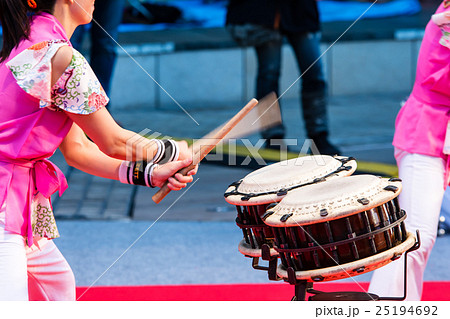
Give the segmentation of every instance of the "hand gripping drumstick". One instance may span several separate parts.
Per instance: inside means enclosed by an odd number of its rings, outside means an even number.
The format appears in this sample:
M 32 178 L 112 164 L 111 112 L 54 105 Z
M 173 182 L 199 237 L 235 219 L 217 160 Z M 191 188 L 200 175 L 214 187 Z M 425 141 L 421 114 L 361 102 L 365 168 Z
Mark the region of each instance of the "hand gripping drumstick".
M 247 115 L 250 110 L 254 108 L 258 103 L 257 99 L 252 99 L 232 118 L 215 134 L 211 138 L 205 139 L 206 140 L 201 139 L 194 144 L 191 148 L 194 155 L 192 164 L 180 170 L 179 173 L 185 175 L 197 165 L 230 131 L 234 127 Z M 166 182 L 156 194 L 152 198 L 155 203 L 160 203 L 163 198 L 171 191 L 168 187 Z

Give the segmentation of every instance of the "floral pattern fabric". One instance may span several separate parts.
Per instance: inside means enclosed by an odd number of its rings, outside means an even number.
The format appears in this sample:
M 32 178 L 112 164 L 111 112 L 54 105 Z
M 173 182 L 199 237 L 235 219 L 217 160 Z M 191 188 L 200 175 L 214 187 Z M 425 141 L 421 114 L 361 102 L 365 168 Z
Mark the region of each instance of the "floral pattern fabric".
M 97 78 L 86 60 L 78 51 L 72 48 L 73 54 L 71 61 L 61 77 L 57 81 L 53 87 L 51 87 L 51 60 L 58 50 L 63 46 L 70 45 L 66 40 L 54 40 L 41 42 L 30 47 L 19 54 L 6 64 L 16 79 L 18 85 L 29 94 L 40 100 L 40 107 L 47 107 L 53 110 L 62 110 L 73 113 L 80 114 L 91 114 L 98 110 L 110 101 Z
M 34 238 L 55 238 L 59 237 L 59 233 L 57 228 L 55 219 L 53 214 L 53 210 L 49 199 L 43 196 L 40 192 L 36 192 L 33 197 L 31 207 L 31 225 Z
M 450 24 L 446 24 L 446 25 L 441 26 L 441 30 L 443 35 L 442 36 L 439 42 L 442 45 L 450 49 Z
M 442 32 L 442 36 L 439 41 L 440 44 L 450 49 L 450 11 L 446 11 L 439 13 L 432 16 L 432 20 L 435 24 L 439 26 Z

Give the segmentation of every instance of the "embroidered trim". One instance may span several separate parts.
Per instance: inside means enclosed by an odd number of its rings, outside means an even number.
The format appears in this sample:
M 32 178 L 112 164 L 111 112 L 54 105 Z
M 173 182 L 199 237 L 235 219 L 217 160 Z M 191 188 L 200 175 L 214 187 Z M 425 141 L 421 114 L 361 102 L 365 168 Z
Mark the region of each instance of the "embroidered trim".
M 53 210 L 49 199 L 45 198 L 40 192 L 36 192 L 33 197 L 32 202 L 31 222 L 33 237 L 38 237 L 55 238 L 59 237 L 59 233 L 57 228 L 55 219 L 53 214 Z
M 79 114 L 91 114 L 98 110 L 107 104 L 109 100 L 104 90 L 85 58 L 77 51 L 73 49 L 73 56 L 71 61 L 64 73 L 52 88 L 51 97 L 52 95 L 52 105 L 41 103 L 41 107 L 49 107 L 52 109 L 62 109 L 69 112 Z

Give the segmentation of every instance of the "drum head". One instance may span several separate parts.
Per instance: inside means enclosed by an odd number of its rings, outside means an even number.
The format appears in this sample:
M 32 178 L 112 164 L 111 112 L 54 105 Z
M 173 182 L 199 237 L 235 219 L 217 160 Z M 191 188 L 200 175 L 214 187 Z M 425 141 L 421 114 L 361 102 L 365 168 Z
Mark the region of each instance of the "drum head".
M 371 175 L 356 175 L 343 178 L 330 180 L 326 182 L 306 186 L 289 192 L 280 203 L 267 211 L 264 223 L 270 226 L 279 227 L 300 226 L 324 222 L 355 214 L 359 212 L 366 211 L 389 201 L 398 196 L 401 191 L 401 181 L 398 179 L 390 179 L 382 178 Z
M 356 160 L 346 157 L 333 157 L 325 155 L 316 155 L 314 156 L 304 156 L 280 162 L 264 167 L 253 172 L 244 177 L 240 182 L 234 183 L 229 187 L 225 193 L 225 198 L 228 203 L 235 205 L 244 205 L 242 206 L 265 204 L 279 202 L 286 194 L 290 189 L 341 176 L 350 176 L 356 169 Z

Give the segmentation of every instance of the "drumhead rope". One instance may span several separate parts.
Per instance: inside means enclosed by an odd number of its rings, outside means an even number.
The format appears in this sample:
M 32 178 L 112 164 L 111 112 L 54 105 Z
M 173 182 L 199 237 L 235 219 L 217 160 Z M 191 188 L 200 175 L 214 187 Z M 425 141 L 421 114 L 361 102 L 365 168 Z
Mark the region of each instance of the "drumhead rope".
M 356 160 L 352 157 L 345 157 L 339 156 L 333 157 L 325 155 L 316 155 L 312 156 L 305 156 L 272 164 L 257 170 L 249 174 L 242 179 L 231 184 L 226 191 L 224 195 L 227 202 L 234 205 L 251 205 L 272 203 L 280 201 L 289 191 L 308 185 L 310 185 L 324 181 L 332 177 L 347 176 L 351 175 L 356 169 Z

